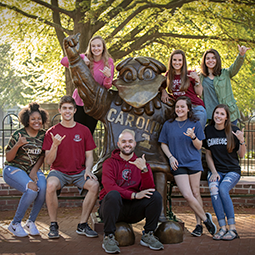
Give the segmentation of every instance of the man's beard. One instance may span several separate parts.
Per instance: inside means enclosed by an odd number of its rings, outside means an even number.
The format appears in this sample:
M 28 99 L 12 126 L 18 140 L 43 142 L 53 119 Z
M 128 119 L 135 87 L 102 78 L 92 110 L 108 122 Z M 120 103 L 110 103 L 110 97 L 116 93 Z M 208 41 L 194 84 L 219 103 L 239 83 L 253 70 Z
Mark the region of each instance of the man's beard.
M 121 153 L 127 156 L 131 155 L 134 151 L 134 148 L 131 148 L 129 152 L 127 152 L 123 149 L 125 148 L 120 148 Z

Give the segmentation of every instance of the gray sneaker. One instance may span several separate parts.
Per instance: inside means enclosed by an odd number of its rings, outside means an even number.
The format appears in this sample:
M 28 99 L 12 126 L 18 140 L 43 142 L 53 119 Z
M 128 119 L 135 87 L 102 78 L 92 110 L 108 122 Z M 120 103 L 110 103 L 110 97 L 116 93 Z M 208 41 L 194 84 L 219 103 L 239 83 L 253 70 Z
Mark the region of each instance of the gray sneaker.
M 120 244 L 115 240 L 115 236 L 112 234 L 109 235 L 104 237 L 102 247 L 105 251 L 107 253 L 120 253 L 120 250 L 118 246 Z
M 154 236 L 153 231 L 150 231 L 150 232 L 146 234 L 146 233 L 143 234 L 141 239 L 140 242 L 141 245 L 148 247 L 153 250 L 157 250 L 164 249 L 164 247 L 162 243 L 157 239 L 158 238 Z

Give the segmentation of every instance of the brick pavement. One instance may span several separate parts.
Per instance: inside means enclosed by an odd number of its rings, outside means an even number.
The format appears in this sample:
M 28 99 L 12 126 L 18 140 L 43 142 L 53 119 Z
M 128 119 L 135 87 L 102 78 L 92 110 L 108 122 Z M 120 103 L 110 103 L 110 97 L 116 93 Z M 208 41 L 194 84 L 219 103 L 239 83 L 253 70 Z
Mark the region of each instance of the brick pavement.
M 41 236 L 20 238 L 12 236 L 7 229 L 10 222 L 14 215 L 14 211 L 0 212 L 0 254 L 5 255 L 12 255 L 16 254 L 25 255 L 42 255 L 46 254 L 51 255 L 75 254 L 79 255 L 90 254 L 96 255 L 101 254 L 106 254 L 101 247 L 104 234 L 100 233 L 98 238 L 89 238 L 76 234 L 75 230 L 80 216 L 80 208 L 59 208 L 58 219 L 60 227 L 61 238 L 54 240 L 49 240 L 47 237 L 49 222 L 49 218 L 45 208 L 40 213 L 37 220 L 37 226 L 41 233 Z M 169 244 L 165 245 L 165 249 L 161 251 L 153 251 L 146 247 L 142 247 L 139 243 L 141 236 L 141 232 L 144 221 L 133 225 L 134 231 L 136 236 L 136 240 L 134 245 L 126 247 L 121 247 L 121 254 L 132 254 L 137 255 L 144 254 L 148 255 L 161 254 L 166 254 L 170 255 L 174 254 L 183 255 L 213 254 L 222 255 L 255 255 L 255 208 L 237 208 L 236 219 L 238 232 L 241 238 L 230 241 L 214 241 L 207 231 L 205 230 L 202 237 L 192 237 L 189 232 L 195 227 L 195 223 L 194 216 L 188 207 L 176 207 L 176 216 L 180 219 L 185 222 L 184 242 L 177 244 Z M 213 208 L 205 208 L 208 212 L 213 212 Z M 216 223 L 216 219 L 213 213 L 213 218 Z

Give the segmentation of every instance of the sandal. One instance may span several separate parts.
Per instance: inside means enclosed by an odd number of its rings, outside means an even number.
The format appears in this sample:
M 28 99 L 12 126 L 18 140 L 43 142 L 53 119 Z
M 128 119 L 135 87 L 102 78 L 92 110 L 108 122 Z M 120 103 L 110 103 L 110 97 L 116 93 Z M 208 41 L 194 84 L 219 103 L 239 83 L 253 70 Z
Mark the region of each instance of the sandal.
M 214 235 L 213 238 L 215 240 L 222 240 L 223 239 L 223 235 L 224 237 L 225 235 L 228 231 L 228 229 L 225 229 L 225 230 L 221 228 L 220 228 L 219 232 Z
M 236 238 L 240 238 L 236 230 L 234 229 L 230 229 L 222 238 L 222 240 L 230 241 L 236 239 Z M 228 238 L 229 237 L 231 238 Z

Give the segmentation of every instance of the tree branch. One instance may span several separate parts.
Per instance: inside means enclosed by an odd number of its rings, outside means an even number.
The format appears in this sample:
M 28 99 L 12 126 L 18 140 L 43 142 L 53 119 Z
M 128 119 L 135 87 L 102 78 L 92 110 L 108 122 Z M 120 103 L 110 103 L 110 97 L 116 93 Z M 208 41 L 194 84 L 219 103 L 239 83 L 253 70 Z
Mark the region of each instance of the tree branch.
M 105 2 L 94 12 L 93 12 L 97 18 L 98 17 L 105 11 L 105 10 L 111 6 L 111 4 L 116 0 L 109 0 Z
M 52 12 L 53 20 L 54 24 L 58 24 L 61 28 L 62 27 L 61 25 L 61 21 L 60 16 L 58 11 L 54 11 Z M 55 28 L 55 31 L 59 42 L 63 42 L 63 41 L 65 37 L 64 33 L 61 31 Z M 58 7 L 58 0 L 51 0 L 52 6 Z M 60 45 L 62 49 L 63 53 L 64 51 L 63 46 L 64 45 L 60 43 Z
M 40 0 L 31 0 L 31 1 L 36 3 L 40 5 L 48 8 L 55 12 L 60 12 L 66 14 L 66 15 L 72 17 L 70 18 L 74 18 L 75 11 L 69 11 L 65 9 L 63 9 L 57 6 L 52 5 Z
M 239 38 L 231 40 L 228 38 L 223 38 L 220 36 L 215 36 L 195 35 L 183 35 L 172 33 L 160 33 L 157 31 L 153 33 L 151 33 L 152 31 L 150 30 L 144 35 L 139 38 L 133 38 L 134 43 L 133 41 L 129 46 L 124 49 L 126 50 L 121 50 L 121 48 L 117 49 L 116 47 L 110 47 L 109 50 L 110 54 L 115 58 L 113 59 L 118 59 L 122 58 L 127 55 L 136 50 L 139 50 L 144 47 L 144 43 L 146 43 L 149 41 L 154 42 L 158 38 L 165 38 L 163 37 L 170 38 L 190 39 L 194 40 L 203 39 L 211 40 L 230 41 L 238 41 L 242 42 L 255 43 L 255 40 L 248 40 L 243 38 Z M 164 44 L 162 39 L 159 43 Z
M 133 0 L 123 0 L 121 4 L 120 4 L 116 7 L 109 11 L 106 15 L 108 18 L 108 20 L 110 20 L 114 18 L 116 16 L 128 6 Z M 96 22 L 93 28 L 93 31 L 97 31 L 104 26 L 107 22 L 101 19 L 97 21 Z
M 66 32 L 68 34 L 72 34 L 72 30 L 70 30 L 66 29 L 59 25 L 52 22 L 46 20 L 42 18 L 35 15 L 30 14 L 25 12 L 18 8 L 17 7 L 8 5 L 1 2 L 0 1 L 0 6 L 6 8 L 10 9 L 11 10 L 19 13 L 25 16 L 26 17 L 36 20 L 38 20 L 45 24 L 55 28 L 56 29 L 61 30 L 59 31 Z

